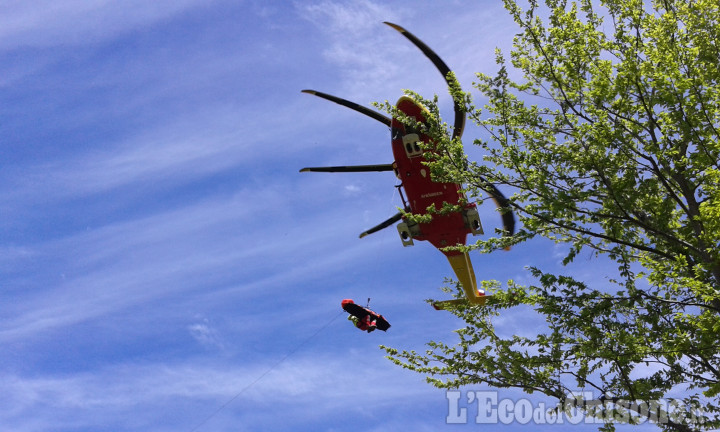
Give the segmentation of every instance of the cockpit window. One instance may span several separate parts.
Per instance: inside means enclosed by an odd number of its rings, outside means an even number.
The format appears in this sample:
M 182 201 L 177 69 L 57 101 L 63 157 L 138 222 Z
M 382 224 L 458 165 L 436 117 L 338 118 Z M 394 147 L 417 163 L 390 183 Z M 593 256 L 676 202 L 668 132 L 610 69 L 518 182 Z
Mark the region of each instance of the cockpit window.
M 393 141 L 400 138 L 402 133 L 401 129 L 396 127 L 392 127 L 391 130 L 391 138 Z

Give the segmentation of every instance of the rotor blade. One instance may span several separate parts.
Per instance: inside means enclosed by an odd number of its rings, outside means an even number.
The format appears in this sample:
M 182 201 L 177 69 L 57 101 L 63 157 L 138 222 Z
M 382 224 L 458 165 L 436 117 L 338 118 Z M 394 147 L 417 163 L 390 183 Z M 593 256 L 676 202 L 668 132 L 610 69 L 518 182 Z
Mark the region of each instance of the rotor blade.
M 501 210 L 502 208 L 502 215 L 503 227 L 507 236 L 514 234 L 515 226 L 515 219 L 510 202 L 494 184 L 486 183 L 488 187 L 486 191 Z M 486 180 L 481 177 L 482 182 Z
M 390 128 L 391 123 L 391 119 L 384 115 L 378 112 L 358 104 L 335 96 L 320 92 L 306 89 L 301 92 L 311 94 L 336 103 L 361 113 L 383 123 Z
M 383 23 L 398 31 L 409 40 L 418 48 L 422 51 L 425 56 L 430 59 L 443 76 L 443 77 L 450 86 L 451 82 L 448 78 L 448 73 L 452 72 L 442 59 L 430 48 L 423 42 L 411 33 L 402 27 L 396 24 L 388 22 Z M 465 114 L 460 108 L 458 102 L 454 100 L 454 106 L 455 118 L 454 123 L 453 138 L 458 138 L 462 136 L 464 130 L 465 120 Z
M 374 227 L 369 229 L 365 232 L 361 233 L 359 237 L 362 238 L 370 234 L 374 233 L 390 226 L 399 221 L 402 217 L 402 213 L 398 212 L 398 213 L 390 218 Z
M 375 165 L 342 166 L 322 167 L 310 167 L 302 168 L 299 172 L 370 172 L 393 171 L 393 164 L 377 164 Z

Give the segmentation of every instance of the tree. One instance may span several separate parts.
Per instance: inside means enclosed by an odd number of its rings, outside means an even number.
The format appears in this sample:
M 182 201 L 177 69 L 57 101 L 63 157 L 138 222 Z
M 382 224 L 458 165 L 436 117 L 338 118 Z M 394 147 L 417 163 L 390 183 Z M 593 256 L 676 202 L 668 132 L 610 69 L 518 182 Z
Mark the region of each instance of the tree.
M 491 183 L 515 192 L 510 201 L 523 227 L 512 237 L 497 236 L 479 241 L 469 248 L 486 254 L 542 236 L 567 247 L 566 266 L 581 252 L 608 258 L 617 264 L 617 273 L 599 281 L 582 282 L 570 276 L 529 268 L 536 283 L 530 286 L 484 280 L 483 286 L 496 292 L 485 307 L 460 306 L 451 312 L 464 321 L 457 343 L 429 342 L 425 354 L 383 347 L 395 363 L 426 375 L 429 382 L 441 389 L 483 384 L 500 388 L 514 387 L 551 396 L 562 406 L 578 405 L 588 414 L 607 419 L 601 429 L 614 431 L 613 416 L 629 420 L 643 413 L 658 421 L 663 430 L 696 430 L 720 427 L 720 210 L 720 6 L 716 0 L 604 0 L 600 6 L 589 0 L 569 3 L 565 0 L 530 1 L 523 11 L 515 0 L 505 0 L 505 6 L 519 27 L 508 64 L 502 51 L 495 51 L 499 72 L 494 76 L 479 74 L 475 87 L 488 100 L 483 109 L 473 107 L 470 95 L 454 88 L 454 97 L 463 103 L 470 119 L 488 131 L 490 139 L 474 141 L 486 154 L 483 164 L 467 160 L 459 140 L 451 140 L 431 100 L 435 157 L 428 163 L 435 178 L 466 184 L 469 192 L 477 196 Z M 514 306 L 531 308 L 546 319 L 547 327 L 532 337 L 501 338 L 493 325 L 493 317 Z M 702 415 L 695 417 L 682 410 L 669 415 L 666 407 L 628 402 L 664 400 L 681 393 L 682 407 L 698 407 Z M 569 395 L 577 389 L 593 390 L 597 400 L 580 401 Z M 510 79 L 509 66 L 522 73 L 522 83 Z

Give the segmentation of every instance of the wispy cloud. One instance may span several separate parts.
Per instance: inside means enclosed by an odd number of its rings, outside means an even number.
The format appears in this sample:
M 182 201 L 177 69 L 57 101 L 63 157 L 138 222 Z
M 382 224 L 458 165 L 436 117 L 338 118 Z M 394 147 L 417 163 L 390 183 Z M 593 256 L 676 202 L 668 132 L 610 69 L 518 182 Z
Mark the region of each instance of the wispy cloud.
M 208 1 L 109 2 L 104 0 L 40 2 L 10 2 L 0 18 L 0 54 L 5 55 L 0 91 L 15 103 L 6 104 L 0 177 L 0 287 L 0 339 L 4 348 L 0 360 L 0 424 L 12 431 L 187 430 L 223 405 L 231 402 L 201 430 L 345 430 L 349 422 L 376 428 L 420 430 L 444 423 L 444 395 L 424 384 L 422 377 L 396 368 L 377 352 L 378 342 L 415 350 L 429 338 L 450 338 L 457 323 L 422 303 L 451 271 L 441 254 L 425 243 L 404 251 L 393 229 L 359 240 L 357 234 L 393 214 L 398 203 L 392 174 L 344 175 L 298 174 L 302 166 L 389 162 L 389 134 L 384 127 L 298 93 L 322 66 L 328 88 L 318 88 L 362 103 L 396 97 L 402 89 L 424 81 L 439 94 L 445 84 L 420 53 L 381 21 L 394 21 L 415 32 L 445 57 L 473 53 L 470 45 L 449 53 L 445 34 L 457 21 L 457 8 L 428 4 L 403 6 L 368 0 L 281 3 Z M 338 303 L 342 298 L 371 299 L 394 324 L 387 334 L 362 334 L 345 321 Z M 482 261 L 477 274 L 492 277 L 504 258 Z
M 339 67 L 349 96 L 359 95 L 370 86 L 380 83 L 387 82 L 389 77 L 397 76 L 400 66 L 392 61 L 393 55 L 403 48 L 386 44 L 391 32 L 382 32 L 382 21 L 401 21 L 403 16 L 403 8 L 393 8 L 385 4 L 364 0 L 355 2 L 338 2 L 324 1 L 317 3 L 297 5 L 300 15 L 311 22 L 322 32 L 327 35 L 329 45 L 323 52 L 328 61 Z
M 440 103 L 445 113 L 451 105 L 451 99 L 447 96 L 444 80 L 421 52 L 393 30 L 383 25 L 383 21 L 394 22 L 404 27 L 429 45 L 456 73 L 465 90 L 470 90 L 476 72 L 492 73 L 496 69 L 494 65 L 494 48 L 499 45 L 507 48 L 511 40 L 505 37 L 509 20 L 501 5 L 440 3 L 423 9 L 392 7 L 367 0 L 359 2 L 334 2 L 326 1 L 298 7 L 302 17 L 312 22 L 327 39 L 327 47 L 324 51 L 324 56 L 330 64 L 337 66 L 338 78 L 342 82 L 341 95 L 357 102 L 389 100 L 393 102 L 402 89 L 411 89 L 431 98 L 433 94 L 441 95 Z
M 231 285 L 235 297 L 276 287 L 280 290 L 314 276 L 318 269 L 337 267 L 337 263 L 356 261 L 359 256 L 373 256 L 372 244 L 358 242 L 330 254 L 323 245 L 331 237 L 353 239 L 361 228 L 335 223 L 344 219 L 344 208 L 332 208 L 310 219 L 265 219 L 262 215 L 273 216 L 279 206 L 306 206 L 305 193 L 322 195 L 314 189 L 295 194 L 295 199 L 287 201 L 285 193 L 292 194 L 297 186 L 279 185 L 276 192 L 269 188 L 261 190 L 250 188 L 239 190 L 230 196 L 216 196 L 155 214 L 121 221 L 59 239 L 23 246 L 23 255 L 17 255 L 17 248 L 5 248 L 0 257 L 0 267 L 32 272 L 40 263 L 44 272 L 56 275 L 46 286 L 31 286 L 27 295 L 8 304 L 3 315 L 0 338 L 7 341 L 31 337 L 42 332 L 118 313 L 131 306 L 155 301 L 163 297 L 211 292 L 218 296 L 217 288 Z M 13 284 L 11 276 L 5 283 Z
M 4 390 L 0 398 L 4 408 L 0 415 L 3 424 L 18 432 L 53 429 L 57 425 L 72 425 L 77 429 L 106 428 L 114 424 L 120 430 L 134 430 L 133 425 L 154 425 L 156 430 L 187 430 L 207 419 L 204 425 L 211 431 L 218 421 L 227 421 L 227 416 L 239 416 L 255 427 L 265 426 L 264 430 L 281 430 L 290 423 L 301 425 L 318 418 L 337 419 L 359 416 L 348 413 L 355 406 L 369 415 L 388 408 L 399 400 L 413 404 L 429 399 L 442 403 L 443 393 L 436 393 L 420 381 L 411 389 L 386 361 L 367 359 L 374 367 L 370 369 L 360 368 L 356 357 L 362 353 L 334 355 L 308 355 L 299 353 L 284 361 L 270 358 L 263 362 L 246 365 L 239 363 L 134 363 L 111 365 L 100 370 L 57 377 L 2 375 Z M 284 406 L 285 416 L 267 416 L 279 406 Z M 169 409 L 177 414 L 169 419 L 164 412 Z M 211 419 L 206 418 L 214 412 L 218 412 Z M 177 406 L 186 406 L 182 413 Z
M 200 344 L 209 348 L 218 348 L 222 349 L 224 346 L 221 337 L 216 329 L 211 324 L 207 318 L 203 318 L 200 322 L 197 322 L 188 326 L 188 330 L 191 336 L 200 343 Z
M 44 163 L 35 167 L 34 172 L 23 172 L 22 184 L 13 184 L 14 195 L 27 195 L 31 191 L 23 191 L 23 186 L 32 186 L 32 192 L 55 198 L 93 194 L 131 183 L 145 183 L 149 181 L 181 176 L 188 180 L 200 175 L 223 169 L 243 161 L 243 156 L 247 157 L 254 147 L 248 146 L 244 132 L 237 127 L 237 115 L 220 109 L 218 112 L 207 112 L 203 118 L 179 118 L 154 130 L 146 130 L 119 143 L 108 143 L 96 150 L 65 160 Z
M 193 0 L 162 0 L 151 2 L 136 0 L 117 2 L 102 0 L 70 0 L 59 2 L 51 0 L 37 0 L 32 2 L 5 2 L 0 20 L 0 50 L 16 47 L 43 47 L 73 44 L 83 44 L 94 43 L 140 27 L 147 26 L 192 8 L 207 4 L 207 1 Z

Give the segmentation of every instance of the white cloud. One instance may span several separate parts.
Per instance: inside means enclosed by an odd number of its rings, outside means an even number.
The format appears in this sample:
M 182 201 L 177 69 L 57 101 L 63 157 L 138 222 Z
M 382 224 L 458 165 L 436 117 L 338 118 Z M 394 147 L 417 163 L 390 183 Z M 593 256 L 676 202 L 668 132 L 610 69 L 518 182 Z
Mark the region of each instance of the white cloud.
M 354 184 L 349 184 L 345 186 L 345 191 L 350 194 L 355 195 L 361 192 L 362 190 L 360 187 Z
M 199 322 L 189 325 L 187 329 L 192 337 L 200 344 L 208 348 L 216 348 L 223 349 L 224 345 L 220 336 L 217 330 L 211 326 L 210 322 L 206 317 Z

